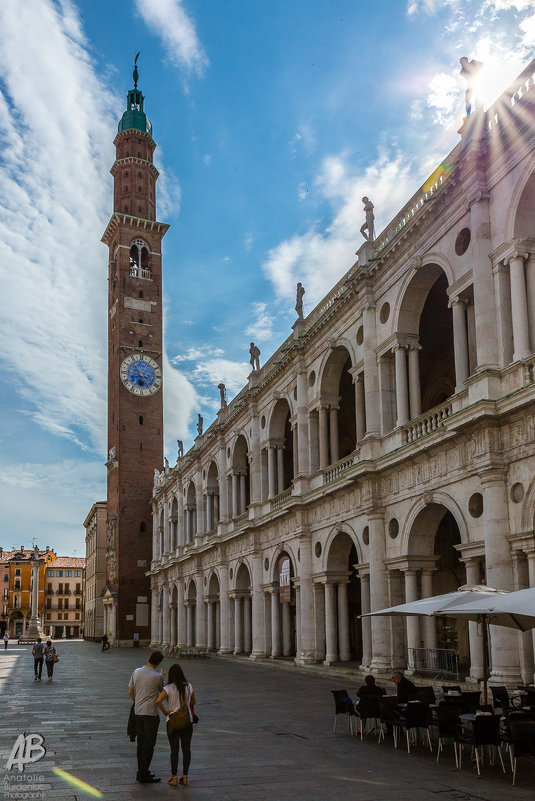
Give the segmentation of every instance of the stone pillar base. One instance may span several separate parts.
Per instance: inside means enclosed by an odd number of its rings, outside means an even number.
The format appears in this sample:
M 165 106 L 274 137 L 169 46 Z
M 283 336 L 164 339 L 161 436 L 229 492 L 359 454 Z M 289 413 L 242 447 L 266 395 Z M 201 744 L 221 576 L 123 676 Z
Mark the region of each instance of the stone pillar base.
M 503 670 L 492 671 L 488 681 L 489 689 L 494 685 L 518 686 L 522 684 L 522 679 L 518 671 L 502 669 Z
M 391 663 L 386 658 L 382 658 L 373 658 L 369 668 L 371 673 L 377 674 L 381 674 L 388 673 L 392 671 Z
M 267 658 L 265 652 L 254 652 L 254 651 L 249 656 L 250 660 L 255 661 L 263 659 Z
M 295 658 L 294 662 L 298 665 L 307 665 L 316 664 L 317 661 L 314 654 L 301 654 Z
M 30 620 L 28 627 L 20 639 L 21 642 L 36 642 L 38 638 L 46 639 L 40 624 L 39 620 L 34 618 Z
M 217 650 L 217 654 L 220 655 L 227 655 L 232 654 L 232 652 L 230 648 L 220 648 Z

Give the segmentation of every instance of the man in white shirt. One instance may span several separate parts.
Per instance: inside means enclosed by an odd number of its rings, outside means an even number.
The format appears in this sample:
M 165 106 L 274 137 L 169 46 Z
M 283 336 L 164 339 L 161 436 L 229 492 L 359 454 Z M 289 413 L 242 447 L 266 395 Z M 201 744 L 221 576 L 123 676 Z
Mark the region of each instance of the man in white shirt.
M 134 709 L 137 744 L 137 758 L 138 768 L 136 779 L 141 783 L 153 783 L 160 782 L 160 778 L 153 775 L 149 770 L 157 737 L 159 722 L 159 714 L 156 701 L 163 687 L 163 681 L 164 671 L 156 669 L 163 659 L 163 653 L 156 651 L 151 654 L 147 664 L 135 670 L 132 675 L 128 687 L 130 696 L 134 703 Z

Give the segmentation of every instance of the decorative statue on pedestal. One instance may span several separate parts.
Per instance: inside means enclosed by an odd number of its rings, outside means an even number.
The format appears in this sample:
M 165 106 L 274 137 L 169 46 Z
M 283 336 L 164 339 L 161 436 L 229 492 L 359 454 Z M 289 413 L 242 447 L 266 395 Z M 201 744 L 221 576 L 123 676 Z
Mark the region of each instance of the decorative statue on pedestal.
M 254 371 L 260 370 L 260 364 L 259 359 L 261 351 L 255 344 L 254 342 L 251 342 L 249 351 L 250 355 L 250 363 Z
M 203 431 L 203 418 L 200 413 L 198 414 L 197 431 L 199 436 L 202 435 Z
M 295 309 L 300 320 L 304 319 L 303 308 L 303 297 L 305 293 L 305 290 L 302 284 L 299 281 L 297 284 L 296 298 L 296 302 Z
M 373 243 L 375 240 L 374 215 L 373 210 L 375 205 L 365 195 L 362 199 L 364 206 L 366 220 L 360 229 L 361 234 L 362 234 L 367 242 Z
M 460 60 L 461 67 L 460 74 L 467 82 L 467 87 L 465 97 L 466 117 L 469 117 L 472 111 L 472 102 L 474 99 L 474 91 L 473 84 L 483 67 L 483 63 L 475 60 L 468 61 L 468 57 L 462 57 Z M 474 111 L 475 109 L 475 102 L 474 104 Z
M 219 389 L 220 393 L 220 404 L 221 404 L 220 408 L 222 409 L 227 407 L 227 397 L 226 388 L 224 383 L 220 383 L 217 388 Z
M 177 441 L 177 445 L 178 451 L 177 458 L 179 459 L 183 457 L 184 453 L 183 443 L 182 440 L 178 439 Z

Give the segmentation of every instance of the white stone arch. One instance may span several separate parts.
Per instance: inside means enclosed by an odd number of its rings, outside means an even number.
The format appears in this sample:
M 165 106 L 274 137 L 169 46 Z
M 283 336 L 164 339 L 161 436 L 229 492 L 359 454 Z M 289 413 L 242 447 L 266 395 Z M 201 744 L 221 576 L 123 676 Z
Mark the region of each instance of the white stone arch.
M 252 588 L 253 578 L 252 579 L 253 574 L 251 565 L 246 557 L 240 557 L 235 564 L 234 568 L 233 579 L 233 589 L 237 591 Z M 238 586 L 237 582 L 239 573 L 241 572 L 243 576 L 243 570 L 240 569 L 243 568 L 247 571 L 249 578 L 249 584 L 246 588 Z
M 521 516 L 521 528 L 522 532 L 534 531 L 535 527 L 535 477 L 530 483 L 524 497 L 522 505 Z
M 535 168 L 528 171 L 522 170 L 521 174 L 513 190 L 509 192 L 510 201 L 507 209 L 504 230 L 504 240 L 507 241 L 519 236 L 523 237 L 526 235 L 518 232 L 518 220 L 520 204 L 529 181 L 533 181 L 534 185 L 533 189 L 535 195 Z M 531 153 L 526 157 L 526 161 L 532 158 Z
M 453 269 L 447 258 L 439 252 L 430 252 L 423 256 L 421 266 L 412 268 L 403 279 L 395 300 L 392 318 L 392 331 L 400 333 L 418 335 L 418 326 L 421 314 L 431 288 L 442 272 L 445 276 L 449 287 L 454 281 Z M 408 300 L 409 295 L 413 296 Z
M 278 581 L 278 574 L 276 569 L 278 560 L 282 555 L 286 555 L 290 558 L 292 570 L 292 574 L 294 578 L 298 576 L 298 564 L 297 555 L 291 544 L 285 544 L 281 545 L 277 545 L 272 554 L 270 559 L 269 572 L 270 581 Z
M 291 418 L 295 413 L 295 412 L 292 406 L 292 400 L 290 396 L 287 392 L 282 392 L 273 397 L 269 405 L 266 416 L 266 425 L 264 430 L 267 437 L 271 437 L 272 435 L 271 431 L 274 414 L 279 401 L 286 401 L 288 405 Z
M 352 367 L 357 363 L 357 359 L 354 347 L 350 339 L 343 337 L 338 337 L 329 342 L 329 345 L 321 356 L 316 373 L 318 374 L 315 382 L 316 392 L 321 396 L 323 386 L 326 368 L 333 353 L 337 348 L 344 348 L 348 353 Z
M 365 563 L 361 544 L 352 526 L 345 521 L 333 525 L 325 539 L 321 559 L 321 570 L 325 573 L 328 569 L 328 558 L 334 541 L 338 534 L 346 534 L 351 540 L 356 550 L 359 564 Z
M 250 438 L 246 428 L 244 426 L 243 428 L 234 429 L 230 438 L 226 443 L 227 449 L 230 448 L 230 464 L 232 464 L 235 446 L 238 439 L 241 435 L 245 438 L 247 445 L 247 449 L 250 453 Z
M 199 603 L 199 590 L 197 585 L 196 576 L 188 576 L 185 580 L 185 593 L 184 595 L 185 601 L 191 601 L 195 600 L 196 603 Z
M 400 527 L 400 541 L 399 546 L 401 555 L 405 556 L 409 554 L 409 550 L 410 538 L 413 533 L 415 521 L 422 512 L 432 506 L 441 507 L 451 513 L 454 518 L 458 528 L 461 543 L 465 544 L 469 542 L 469 532 L 463 512 L 457 503 L 451 496 L 444 492 L 438 491 L 429 492 L 430 497 L 426 497 L 425 493 L 415 500 Z M 385 521 L 388 526 L 388 519 L 397 515 L 393 514 Z M 443 517 L 444 511 L 440 516 Z
M 218 570 L 217 568 L 213 568 L 209 574 L 207 582 L 207 591 L 208 595 L 213 595 L 212 591 L 214 582 L 217 582 L 217 596 L 220 597 L 221 593 L 221 582 Z

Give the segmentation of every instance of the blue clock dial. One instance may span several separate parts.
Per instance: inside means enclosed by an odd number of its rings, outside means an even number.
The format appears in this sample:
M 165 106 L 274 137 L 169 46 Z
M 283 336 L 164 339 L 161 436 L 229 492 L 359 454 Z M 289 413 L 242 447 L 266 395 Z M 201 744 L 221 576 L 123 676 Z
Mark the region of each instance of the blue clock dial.
M 145 362 L 139 361 L 134 361 L 128 368 L 128 378 L 133 385 L 142 388 L 151 387 L 155 380 L 155 372 L 151 366 Z

